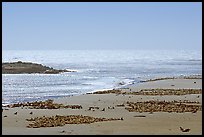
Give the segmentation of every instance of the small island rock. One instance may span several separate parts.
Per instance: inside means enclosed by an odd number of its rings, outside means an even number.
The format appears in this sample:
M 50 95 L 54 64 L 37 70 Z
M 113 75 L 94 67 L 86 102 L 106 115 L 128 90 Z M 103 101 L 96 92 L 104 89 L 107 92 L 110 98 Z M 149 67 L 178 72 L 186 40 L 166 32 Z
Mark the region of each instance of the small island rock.
M 28 74 L 34 73 L 47 74 L 57 74 L 63 72 L 71 72 L 73 71 L 65 70 L 60 70 L 45 66 L 44 66 L 41 64 L 33 63 L 29 62 L 25 62 L 19 61 L 17 62 L 13 62 L 7 63 L 9 62 L 2 63 L 2 74 L 21 74 L 25 73 Z

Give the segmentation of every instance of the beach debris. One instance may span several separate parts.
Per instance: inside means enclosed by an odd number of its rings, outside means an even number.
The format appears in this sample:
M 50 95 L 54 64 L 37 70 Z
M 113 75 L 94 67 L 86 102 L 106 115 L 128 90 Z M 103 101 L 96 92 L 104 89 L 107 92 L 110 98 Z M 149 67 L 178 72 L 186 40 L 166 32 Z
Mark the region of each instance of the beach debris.
M 105 108 L 104 108 L 100 111 L 105 111 Z
M 4 117 L 7 117 L 7 115 L 4 115 Z
M 181 127 L 180 126 L 180 130 L 183 132 L 189 132 L 191 130 L 189 128 L 185 129 Z
M 90 108 L 87 110 L 98 109 L 100 108 L 98 107 L 94 107 L 96 106 L 92 107 L 88 107 Z
M 173 83 L 171 86 L 175 86 Z
M 122 81 L 117 84 L 119 85 L 124 85 L 125 83 L 126 82 Z
M 175 77 L 171 77 L 159 78 L 151 79 L 140 81 L 141 82 L 146 82 L 157 81 L 162 80 L 175 79 L 180 79 L 178 78 L 185 79 L 202 79 L 202 76 L 198 75 L 196 76 L 185 76 Z
M 175 101 L 175 100 L 170 102 L 166 101 L 161 101 L 149 100 L 151 101 L 139 102 L 131 102 L 127 101 L 127 107 L 124 108 L 130 112 L 141 112 L 139 113 L 146 112 L 150 112 L 151 115 L 154 112 L 169 112 L 169 113 L 173 112 L 180 113 L 189 112 L 196 113 L 198 111 L 202 111 L 202 105 L 197 101 L 186 101 L 188 100 L 180 101 Z
M 25 120 L 30 121 L 32 122 L 26 127 L 30 128 L 34 128 L 47 127 L 51 127 L 64 126 L 66 124 L 88 124 L 96 122 L 111 121 L 120 120 L 124 120 L 120 118 L 97 118 L 89 116 L 77 115 L 71 115 L 65 116 L 57 115 L 55 116 L 48 117 L 42 116 L 44 117 L 39 117 L 27 119 Z
M 202 75 L 193 75 L 189 76 L 185 76 L 182 78 L 187 79 L 202 79 Z
M 115 108 L 111 106 L 109 107 L 107 108 L 109 109 L 115 109 Z
M 65 130 L 61 130 L 61 131 L 58 132 L 60 133 L 65 133 Z
M 191 112 L 194 113 L 195 113 L 199 110 L 197 109 L 195 109 Z
M 147 117 L 144 115 L 136 115 L 133 117 Z
M 195 81 L 194 83 L 196 83 Z
M 117 94 L 122 94 L 122 91 L 118 89 L 115 89 L 111 90 L 98 91 L 91 93 L 88 94 L 108 94 L 112 93 Z
M 16 115 L 17 115 L 17 112 L 13 113 Z
M 142 89 L 138 92 L 130 92 L 127 94 L 138 95 L 154 95 L 152 96 L 159 95 L 180 95 L 195 94 L 202 94 L 202 89 L 162 89 L 159 88 L 155 89 Z
M 124 103 L 122 104 L 115 105 L 118 107 L 124 107 L 125 106 Z
M 153 114 L 153 111 L 150 111 L 149 114 Z
M 32 115 L 34 113 L 32 112 L 28 113 Z
M 161 78 L 149 79 L 141 82 L 149 82 L 154 81 L 165 80 L 172 79 L 176 79 L 176 77 L 164 77 L 166 78 Z
M 55 103 L 53 103 L 53 100 L 49 99 L 45 101 L 38 101 L 32 102 L 20 103 L 8 105 L 6 106 L 11 108 L 18 107 L 24 107 L 26 106 L 30 108 L 31 109 L 56 109 L 65 108 L 78 109 L 82 109 L 82 106 L 80 105 L 66 105 Z

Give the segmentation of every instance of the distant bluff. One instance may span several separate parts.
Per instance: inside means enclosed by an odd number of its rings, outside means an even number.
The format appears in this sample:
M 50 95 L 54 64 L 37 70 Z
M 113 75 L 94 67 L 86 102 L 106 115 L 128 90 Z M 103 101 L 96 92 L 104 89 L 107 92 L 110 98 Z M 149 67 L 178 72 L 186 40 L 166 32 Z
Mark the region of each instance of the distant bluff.
M 56 74 L 64 72 L 71 72 L 73 71 L 65 70 L 60 70 L 52 68 L 53 67 L 44 66 L 41 64 L 33 63 L 29 62 L 25 62 L 20 61 L 16 62 L 8 62 L 2 63 L 2 74 L 22 74 L 24 73 L 29 74 L 33 73 L 48 74 Z

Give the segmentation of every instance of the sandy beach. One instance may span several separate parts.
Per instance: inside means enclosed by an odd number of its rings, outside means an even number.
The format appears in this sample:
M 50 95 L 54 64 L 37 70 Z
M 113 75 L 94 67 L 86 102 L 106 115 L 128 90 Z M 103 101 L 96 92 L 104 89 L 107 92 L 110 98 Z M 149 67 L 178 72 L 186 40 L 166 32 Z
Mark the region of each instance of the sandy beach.
M 122 2 L 91 2 L 87 3 L 81 2 L 37 2 L 33 3 L 23 2 L 2 2 L 2 109 L 2 135 L 202 135 L 202 47 L 202 2 L 192 2 L 178 3 L 172 2 Z
M 201 135 L 202 133 L 202 78 L 184 78 L 171 79 L 167 79 L 144 82 L 135 85 L 131 85 L 127 88 L 121 89 L 121 94 L 109 93 L 111 94 L 86 94 L 55 99 L 53 103 L 67 105 L 78 105 L 83 107 L 79 109 L 66 108 L 52 109 L 34 109 L 27 107 L 23 107 L 3 108 L 2 117 L 2 134 L 5 135 L 77 135 L 120 135 L 124 134 L 129 135 L 133 134 L 138 135 Z M 62 126 L 31 128 L 27 126 L 33 122 L 31 121 L 25 120 L 37 117 L 51 117 L 56 115 L 61 116 L 77 115 L 88 116 L 96 118 L 104 118 L 109 119 L 114 118 L 119 120 L 96 121 L 92 123 L 66 124 Z M 151 101 L 180 102 L 180 104 L 190 104 L 194 110 L 196 106 L 198 106 L 195 112 L 174 112 L 150 111 L 144 112 L 146 111 L 139 112 L 133 107 L 133 111 L 128 111 L 128 103 L 144 102 L 147 101 Z M 193 92 L 187 92 L 182 95 L 141 95 L 127 94 L 130 92 L 140 92 L 142 89 L 147 91 L 151 89 L 172 89 L 173 91 L 177 89 L 187 89 L 185 90 L 193 89 L 198 90 L 199 93 Z M 181 110 L 185 111 L 186 109 Z

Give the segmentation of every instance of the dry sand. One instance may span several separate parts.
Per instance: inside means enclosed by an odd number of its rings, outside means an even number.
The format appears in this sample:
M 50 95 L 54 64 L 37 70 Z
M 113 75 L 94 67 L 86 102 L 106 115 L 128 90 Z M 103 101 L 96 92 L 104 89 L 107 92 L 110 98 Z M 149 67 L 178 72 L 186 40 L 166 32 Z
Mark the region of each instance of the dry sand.
M 130 112 L 123 107 L 118 107 L 116 106 L 127 102 L 128 101 L 135 102 L 139 101 L 158 100 L 164 100 L 168 101 L 177 100 L 177 101 L 182 100 L 199 101 L 202 105 L 202 94 L 181 95 L 179 96 L 176 95 L 154 96 L 134 95 L 98 94 L 86 94 L 82 95 L 60 98 L 53 101 L 56 103 L 62 103 L 66 105 L 80 105 L 84 108 L 80 109 L 70 109 L 72 108 L 64 109 L 38 109 L 14 108 L 10 108 L 2 112 L 2 134 L 5 135 L 11 134 L 20 135 L 67 135 L 65 134 L 72 135 L 94 135 L 123 134 L 130 135 L 128 134 L 145 135 L 193 135 L 191 134 L 202 135 L 202 111 L 197 111 L 197 113 L 186 112 L 184 113 L 179 113 L 171 112 L 173 113 L 163 112 L 154 112 L 152 115 L 148 112 Z M 83 115 L 96 117 L 113 118 L 123 118 L 123 120 L 113 121 L 96 122 L 89 124 L 67 124 L 63 126 L 59 127 L 52 127 L 30 128 L 26 128 L 31 121 L 26 121 L 27 118 L 31 118 L 45 116 L 54 116 L 57 115 Z M 202 79 L 169 79 L 167 80 L 162 80 L 146 82 L 137 84 L 138 86 L 132 85 L 127 89 L 122 89 L 125 91 L 131 90 L 132 91 L 137 91 L 141 89 L 154 88 L 170 88 L 174 89 L 183 88 L 202 89 Z M 188 132 L 182 132 L 179 127 L 188 128 L 191 130 Z M 89 110 L 88 111 L 89 107 L 95 107 L 99 107 L 99 109 Z M 145 117 L 134 117 L 137 115 L 142 115 Z M 105 111 L 101 110 L 105 107 Z M 13 114 L 17 111 L 17 115 Z M 30 114 L 31 111 L 34 114 Z

